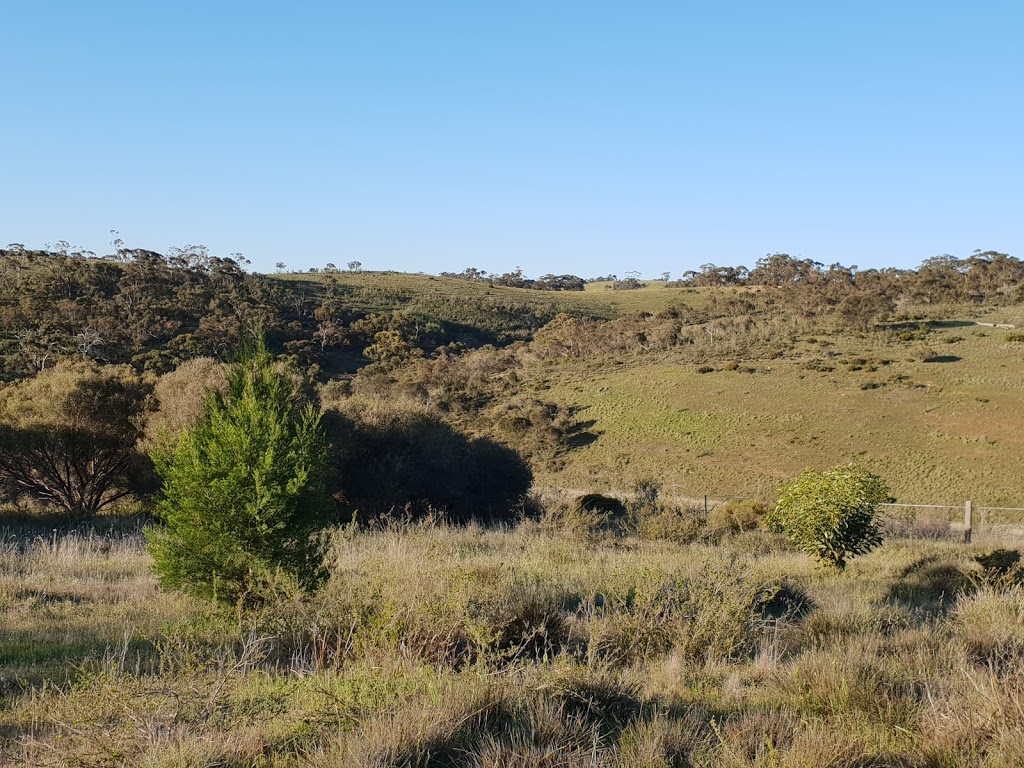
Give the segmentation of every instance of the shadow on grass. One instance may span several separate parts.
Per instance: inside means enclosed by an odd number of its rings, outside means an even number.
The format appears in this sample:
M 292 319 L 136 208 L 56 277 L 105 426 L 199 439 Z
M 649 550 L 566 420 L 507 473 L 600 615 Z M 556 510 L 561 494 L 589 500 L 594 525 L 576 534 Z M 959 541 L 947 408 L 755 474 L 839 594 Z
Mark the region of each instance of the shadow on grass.
M 143 529 L 153 518 L 146 514 L 118 515 L 102 515 L 87 521 L 71 518 L 64 514 L 50 511 L 34 512 L 14 507 L 0 508 L 0 543 L 18 543 L 23 546 L 36 543 L 42 539 L 58 542 L 62 539 L 70 536 L 118 539 L 140 535 Z
M 904 321 L 885 324 L 883 327 L 893 331 L 899 331 L 934 330 L 970 327 L 977 325 L 974 321 L 954 320 L 915 320 L 913 321 Z
M 80 631 L 73 636 L 59 639 L 43 639 L 36 633 L 0 631 L 0 696 L 19 693 L 41 686 L 44 682 L 60 686 L 74 681 L 91 662 L 100 662 L 112 652 L 110 638 Z M 132 661 L 151 658 L 156 652 L 152 641 L 133 637 L 125 646 L 117 648 L 117 653 Z
M 597 424 L 596 420 L 579 421 L 574 424 L 570 432 L 564 441 L 564 445 L 570 449 L 575 449 L 591 445 L 599 439 L 601 433 L 590 430 Z
M 958 596 L 972 591 L 974 587 L 966 575 L 953 563 L 945 561 L 934 555 L 920 558 L 902 570 L 899 580 L 890 588 L 885 601 L 903 607 L 930 618 L 946 615 Z

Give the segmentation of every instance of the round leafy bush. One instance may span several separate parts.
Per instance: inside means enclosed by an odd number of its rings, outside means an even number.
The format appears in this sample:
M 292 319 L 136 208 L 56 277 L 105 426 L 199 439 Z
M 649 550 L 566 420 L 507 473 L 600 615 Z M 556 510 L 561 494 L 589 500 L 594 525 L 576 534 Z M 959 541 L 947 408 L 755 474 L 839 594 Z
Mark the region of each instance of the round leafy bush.
M 849 557 L 866 553 L 881 543 L 881 532 L 876 516 L 877 505 L 888 500 L 888 491 L 879 477 L 859 467 L 840 466 L 821 472 L 807 469 L 783 489 L 775 507 L 765 519 L 770 527 L 784 532 L 791 543 L 823 564 L 843 569 Z

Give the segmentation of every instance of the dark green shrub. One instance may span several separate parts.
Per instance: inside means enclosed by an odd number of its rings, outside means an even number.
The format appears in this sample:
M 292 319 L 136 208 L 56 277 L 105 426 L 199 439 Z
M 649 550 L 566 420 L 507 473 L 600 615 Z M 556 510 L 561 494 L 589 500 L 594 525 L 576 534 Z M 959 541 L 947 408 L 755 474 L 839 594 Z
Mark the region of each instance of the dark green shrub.
M 574 511 L 583 512 L 596 512 L 606 517 L 617 517 L 625 515 L 626 509 L 623 503 L 619 499 L 597 493 L 591 493 L 580 496 L 574 500 L 572 507 Z
M 292 378 L 275 367 L 272 356 L 262 346 L 246 353 L 229 369 L 226 394 L 211 393 L 202 417 L 169 448 L 154 451 L 153 460 L 163 485 L 155 507 L 163 526 L 148 531 L 149 548 L 160 585 L 224 602 L 244 604 L 258 603 L 279 585 L 296 583 L 309 587 L 317 581 L 321 570 L 313 534 L 326 523 L 322 477 L 325 455 L 319 412 L 301 405 Z

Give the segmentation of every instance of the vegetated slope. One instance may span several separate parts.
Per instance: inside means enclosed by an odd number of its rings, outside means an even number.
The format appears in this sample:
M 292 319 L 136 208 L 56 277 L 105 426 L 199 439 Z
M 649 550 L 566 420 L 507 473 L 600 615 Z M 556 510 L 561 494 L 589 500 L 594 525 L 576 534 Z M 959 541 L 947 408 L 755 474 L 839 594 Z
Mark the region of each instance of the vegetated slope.
M 271 276 L 247 274 L 232 259 L 216 259 L 197 247 L 166 256 L 136 249 L 103 260 L 65 252 L 0 251 L 0 360 L 8 380 L 31 375 L 64 357 L 130 363 L 141 371 L 164 373 L 192 357 L 225 355 L 247 332 L 259 331 L 318 381 L 342 379 L 332 395 L 411 399 L 469 433 L 497 438 L 530 456 L 538 484 L 577 488 L 627 488 L 634 480 L 649 476 L 683 496 L 771 495 L 778 484 L 804 468 L 857 459 L 882 475 L 903 501 L 1021 505 L 1022 455 L 1016 424 L 1023 412 L 1020 331 L 972 326 L 976 319 L 1023 324 L 1021 263 L 996 253 L 924 264 L 918 272 L 859 272 L 771 257 L 743 282 L 696 287 L 704 273 L 684 284 L 652 282 L 635 290 L 609 290 L 609 284 L 590 283 L 584 291 L 537 291 L 461 279 L 383 272 L 338 272 Z
M 1024 412 L 1024 343 L 1014 341 L 1016 330 L 974 325 L 977 321 L 1023 325 L 1024 313 L 1019 305 L 991 308 L 970 304 L 919 306 L 904 314 L 920 319 L 874 324 L 865 332 L 822 319 L 772 323 L 781 312 L 754 287 L 681 288 L 656 282 L 646 288 L 619 292 L 591 283 L 583 293 L 544 295 L 544 301 L 577 311 L 589 305 L 593 316 L 617 315 L 621 326 L 638 340 L 610 352 L 566 351 L 532 354 L 551 342 L 546 328 L 519 358 L 518 384 L 496 394 L 494 409 L 515 399 L 531 398 L 575 419 L 575 430 L 551 456 L 534 457 L 535 482 L 542 487 L 626 490 L 638 479 L 653 478 L 681 497 L 771 497 L 782 482 L 804 469 L 857 460 L 883 476 L 900 502 L 958 504 L 969 498 L 982 505 L 1024 506 L 1024 436 L 1016 426 Z M 383 285 L 385 280 L 402 281 L 411 307 L 509 290 L 419 276 L 343 275 L 351 285 Z M 683 324 L 701 342 L 660 350 L 653 337 L 659 316 L 674 312 L 678 308 Z M 512 432 L 497 436 L 529 453 L 528 439 Z M 584 345 L 605 331 L 598 325 L 579 329 Z M 736 304 L 735 326 L 708 321 L 715 316 L 727 318 Z M 472 431 L 487 431 L 470 419 L 459 425 Z M 435 299 L 415 292 L 427 284 Z M 745 331 L 757 319 L 766 327 Z
M 114 255 L 100 259 L 62 247 L 59 251 L 31 251 L 18 246 L 0 250 L 0 377 L 11 379 L 31 375 L 62 358 L 74 357 L 114 363 L 130 363 L 140 369 L 163 372 L 190 358 L 207 355 L 219 356 L 238 344 L 245 333 L 263 333 L 275 350 L 295 355 L 298 363 L 336 372 L 354 369 L 366 362 L 361 353 L 381 330 L 397 330 L 409 344 L 427 353 L 454 341 L 470 347 L 526 339 L 561 312 L 592 318 L 614 317 L 615 309 L 599 302 L 576 301 L 552 292 L 496 287 L 466 281 L 391 273 L 336 273 L 319 276 L 269 276 L 245 272 L 235 259 L 211 257 L 203 247 L 187 247 L 165 255 L 141 249 L 121 249 Z
M 702 303 L 702 291 L 693 288 L 667 287 L 665 283 L 653 282 L 643 288 L 626 291 L 613 291 L 609 282 L 588 283 L 584 291 L 540 291 L 495 285 L 483 282 L 420 274 L 364 271 L 308 274 L 298 273 L 272 276 L 300 292 L 312 285 L 316 291 L 335 292 L 339 306 L 357 313 L 405 311 L 422 319 L 507 333 L 509 321 L 518 328 L 535 326 L 528 318 L 540 319 L 542 325 L 560 312 L 582 317 L 609 319 L 623 313 L 635 311 L 657 311 L 673 304 L 697 305 Z
M 1024 433 L 1019 427 L 1024 410 L 1024 344 L 1006 340 L 1010 331 L 969 327 L 938 333 L 936 363 L 914 359 L 914 344 L 841 336 L 813 343 L 797 342 L 784 358 L 740 361 L 738 365 L 716 360 L 707 364 L 714 371 L 699 373 L 695 364 L 638 357 L 597 366 L 591 361 L 568 361 L 530 371 L 529 384 L 586 421 L 598 439 L 563 455 L 555 473 L 539 468 L 536 483 L 581 488 L 628 488 L 632 480 L 653 476 L 682 496 L 772 496 L 780 483 L 803 469 L 857 460 L 884 477 L 898 500 L 916 503 L 957 504 L 968 498 L 985 505 L 1020 506 L 1024 498 Z M 945 345 L 940 339 L 964 338 Z

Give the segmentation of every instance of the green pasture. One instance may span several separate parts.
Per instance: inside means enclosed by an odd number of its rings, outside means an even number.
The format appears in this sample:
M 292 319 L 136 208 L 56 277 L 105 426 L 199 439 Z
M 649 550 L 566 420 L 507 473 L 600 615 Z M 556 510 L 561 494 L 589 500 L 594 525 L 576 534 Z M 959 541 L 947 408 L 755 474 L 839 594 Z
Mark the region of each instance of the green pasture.
M 538 472 L 537 484 L 579 488 L 624 489 L 637 479 L 654 478 L 679 495 L 725 497 L 772 496 L 779 484 L 809 466 L 820 468 L 857 460 L 883 476 L 898 500 L 916 503 L 959 503 L 968 498 L 985 505 L 1023 506 L 1024 434 L 1019 425 L 1024 403 L 1024 344 L 1007 340 L 1011 330 L 964 326 L 929 332 L 926 341 L 939 363 L 912 359 L 921 341 L 891 343 L 878 334 L 794 341 L 784 358 L 740 361 L 736 371 L 724 360 L 707 363 L 715 371 L 700 373 L 692 362 L 639 356 L 595 366 L 593 361 L 571 361 L 530 369 L 533 386 L 547 398 L 572 408 L 596 440 L 567 452 L 556 472 Z

